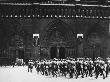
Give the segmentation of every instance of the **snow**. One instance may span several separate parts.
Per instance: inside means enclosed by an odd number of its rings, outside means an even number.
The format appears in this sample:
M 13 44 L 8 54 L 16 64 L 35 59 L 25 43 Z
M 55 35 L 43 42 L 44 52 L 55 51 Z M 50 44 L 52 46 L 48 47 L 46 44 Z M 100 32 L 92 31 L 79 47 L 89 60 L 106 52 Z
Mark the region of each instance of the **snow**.
M 44 76 L 40 74 L 37 74 L 36 70 L 34 69 L 36 68 L 34 68 L 32 73 L 28 72 L 27 66 L 24 67 L 20 66 L 16 66 L 13 68 L 12 66 L 8 66 L 6 67 L 0 67 L 0 82 L 110 82 L 110 73 L 109 76 L 105 79 L 103 79 L 102 76 L 98 76 L 100 77 L 97 79 L 96 79 L 93 77 L 89 77 L 85 78 L 87 77 L 83 78 L 79 77 L 78 79 L 72 78 L 71 79 L 67 76 L 68 77 L 59 77 L 55 78 L 57 77 L 48 76 Z

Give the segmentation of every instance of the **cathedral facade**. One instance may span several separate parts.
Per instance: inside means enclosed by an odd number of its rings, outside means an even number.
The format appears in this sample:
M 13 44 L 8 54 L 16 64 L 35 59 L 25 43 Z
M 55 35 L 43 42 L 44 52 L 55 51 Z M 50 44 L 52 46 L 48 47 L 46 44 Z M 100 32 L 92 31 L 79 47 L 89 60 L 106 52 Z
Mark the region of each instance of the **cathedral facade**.
M 75 58 L 80 57 L 91 57 L 89 58 L 97 57 L 101 57 L 106 58 L 104 57 L 109 57 L 110 51 L 110 46 L 109 48 L 110 43 L 109 34 L 109 19 L 110 15 L 109 12 L 109 8 L 107 5 L 106 7 L 100 6 L 95 6 L 75 5 L 64 5 L 40 4 L 25 4 L 27 5 L 21 4 L 23 5 L 15 4 L 0 4 L 1 7 L 0 12 L 0 39 L 1 57 L 7 57 L 11 59 L 15 59 L 17 58 L 24 59 L 25 61 L 29 59 L 35 59 L 33 60 L 40 59 L 45 59 L 43 58 L 49 59 L 58 58 L 63 59 L 69 57 Z M 39 36 L 34 37 L 33 34 L 37 34 Z

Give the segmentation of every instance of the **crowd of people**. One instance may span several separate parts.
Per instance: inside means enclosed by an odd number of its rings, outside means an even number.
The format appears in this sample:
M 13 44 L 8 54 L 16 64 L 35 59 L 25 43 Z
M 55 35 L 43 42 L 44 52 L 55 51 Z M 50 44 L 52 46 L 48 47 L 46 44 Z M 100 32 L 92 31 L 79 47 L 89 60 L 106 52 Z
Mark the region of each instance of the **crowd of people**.
M 95 59 L 95 61 L 91 61 L 93 60 L 90 58 L 78 58 L 76 59 L 70 58 L 66 59 L 59 59 L 43 60 L 39 60 L 34 62 L 34 63 L 30 61 L 30 63 L 28 65 L 28 72 L 30 71 L 31 73 L 34 65 L 38 74 L 41 73 L 42 75 L 46 75 L 47 76 L 52 75 L 54 77 L 60 77 L 62 76 L 67 77 L 69 74 L 70 79 L 71 78 L 75 77 L 77 79 L 78 77 L 82 77 L 82 78 L 90 76 L 88 77 L 92 77 L 95 76 L 96 80 L 100 74 L 103 78 L 104 80 L 107 76 L 108 78 L 108 76 L 110 69 L 110 62 L 109 60 L 105 61 L 104 61 L 100 58 Z

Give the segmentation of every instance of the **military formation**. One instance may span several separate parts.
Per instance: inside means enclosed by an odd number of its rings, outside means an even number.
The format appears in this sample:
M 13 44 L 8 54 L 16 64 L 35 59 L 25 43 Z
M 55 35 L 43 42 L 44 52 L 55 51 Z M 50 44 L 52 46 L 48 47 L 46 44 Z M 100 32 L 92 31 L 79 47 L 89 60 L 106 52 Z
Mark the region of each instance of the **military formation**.
M 69 75 L 69 78 L 75 78 L 77 79 L 79 77 L 83 77 L 81 78 L 88 77 L 92 77 L 94 76 L 97 80 L 98 76 L 102 76 L 103 79 L 107 78 L 110 70 L 110 61 L 108 60 L 104 61 L 100 58 L 96 58 L 95 61 L 91 61 L 93 60 L 90 58 L 76 58 L 78 59 L 69 58 L 67 59 L 59 59 L 43 60 L 39 60 L 34 62 L 34 65 L 38 74 L 41 73 L 43 75 L 49 76 L 52 75 L 52 76 L 57 78 L 58 77 L 62 77 L 60 76 L 68 77 Z M 32 68 L 31 71 L 32 73 Z

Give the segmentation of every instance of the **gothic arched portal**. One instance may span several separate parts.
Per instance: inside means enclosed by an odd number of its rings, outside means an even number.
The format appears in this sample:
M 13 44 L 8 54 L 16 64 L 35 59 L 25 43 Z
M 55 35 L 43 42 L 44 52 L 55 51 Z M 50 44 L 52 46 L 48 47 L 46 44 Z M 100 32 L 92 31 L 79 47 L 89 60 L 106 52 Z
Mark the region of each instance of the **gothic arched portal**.
M 74 31 L 72 31 L 71 27 L 66 23 L 63 21 L 59 19 L 55 20 L 51 22 L 46 26 L 42 32 L 40 40 L 40 45 L 46 47 L 51 46 L 49 45 L 53 43 L 52 42 L 50 42 L 54 40 L 54 42 L 56 37 L 58 41 L 57 42 L 59 41 L 59 43 L 62 39 L 64 44 L 65 42 L 66 44 L 65 45 L 70 47 L 71 45 L 73 47 L 75 44 L 76 38 L 75 40 L 75 35 Z
M 55 58 L 59 58 L 64 59 L 65 57 L 66 49 L 65 51 L 66 48 L 64 47 L 70 47 L 72 48 L 70 49 L 75 48 L 76 44 L 76 40 L 74 31 L 72 31 L 71 27 L 63 21 L 61 20 L 57 20 L 59 19 L 55 20 L 48 24 L 44 29 L 41 35 L 40 41 L 40 45 L 41 47 L 45 47 L 49 48 L 50 51 L 48 52 L 50 52 L 49 55 L 51 59 Z M 66 54 L 67 56 L 68 54 L 68 53 Z M 59 49 L 59 53 L 58 51 Z

